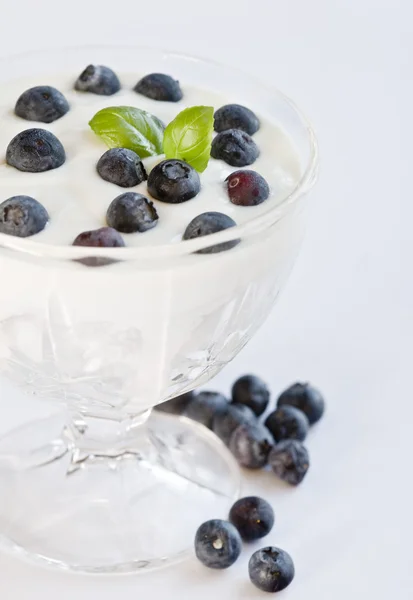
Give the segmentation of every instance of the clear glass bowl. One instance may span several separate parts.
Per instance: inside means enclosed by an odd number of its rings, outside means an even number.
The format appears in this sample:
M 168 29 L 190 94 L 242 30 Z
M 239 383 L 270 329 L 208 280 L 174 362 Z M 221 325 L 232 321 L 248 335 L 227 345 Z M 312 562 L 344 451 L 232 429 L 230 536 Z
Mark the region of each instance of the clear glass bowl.
M 221 91 L 279 124 L 290 137 L 301 161 L 301 181 L 288 197 L 261 216 L 241 226 L 208 237 L 176 244 L 134 248 L 100 249 L 45 245 L 36 241 L 0 235 L 0 278 L 8 282 L 0 294 L 0 373 L 30 393 L 60 402 L 66 409 L 64 415 L 35 422 L 7 435 L 0 442 L 0 534 L 12 549 L 36 559 L 65 568 L 93 572 L 122 572 L 158 566 L 184 557 L 191 548 L 196 527 L 205 519 L 224 516 L 239 490 L 239 470 L 224 445 L 207 429 L 189 420 L 150 411 L 153 406 L 208 381 L 233 359 L 266 319 L 292 267 L 301 243 L 307 194 L 315 181 L 318 162 L 314 131 L 292 102 L 280 93 L 233 69 L 207 61 L 148 48 L 92 47 L 48 51 L 2 60 L 0 82 L 37 74 L 40 83 L 53 82 L 53 73 L 72 72 L 74 78 L 89 63 L 107 64 L 119 72 L 167 72 L 192 85 Z M 230 239 L 242 240 L 233 250 L 216 254 L 193 254 L 197 250 Z M 92 268 L 78 262 L 87 256 L 108 259 L 105 267 Z

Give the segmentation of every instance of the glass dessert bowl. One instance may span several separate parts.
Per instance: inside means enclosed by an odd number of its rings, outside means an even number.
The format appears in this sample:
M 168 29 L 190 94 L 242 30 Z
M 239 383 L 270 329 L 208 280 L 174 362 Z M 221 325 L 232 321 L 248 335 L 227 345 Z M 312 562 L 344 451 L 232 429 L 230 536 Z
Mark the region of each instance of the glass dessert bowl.
M 192 547 L 195 530 L 204 519 L 224 517 L 239 491 L 239 470 L 225 446 L 207 429 L 192 421 L 150 410 L 156 405 L 207 382 L 235 357 L 266 319 L 295 261 L 303 233 L 306 196 L 317 177 L 317 150 L 312 128 L 289 99 L 240 72 L 211 62 L 152 49 L 93 47 L 39 53 L 3 60 L 0 78 L 4 84 L 31 74 L 31 80 L 54 85 L 54 74 L 64 72 L 73 80 L 88 63 L 109 65 L 116 73 L 170 73 L 184 85 L 219 91 L 230 101 L 249 106 L 263 119 L 276 124 L 288 137 L 294 149 L 298 171 L 288 190 L 236 227 L 192 240 L 112 248 L 78 247 L 37 239 L 0 235 L 0 277 L 7 282 L 0 295 L 0 372 L 28 392 L 60 403 L 66 410 L 52 417 L 25 425 L 0 439 L 0 535 L 16 551 L 46 563 L 68 569 L 92 572 L 125 572 L 156 567 L 185 557 Z M 64 193 L 54 178 L 44 179 L 44 195 Z M 204 253 L 214 245 L 237 241 L 228 251 Z M 15 179 L 3 191 L 2 201 L 15 192 Z M 68 162 L 75 161 L 73 137 L 69 140 Z M 106 100 L 106 107 L 120 104 L 114 95 Z M 21 121 L 20 130 L 36 126 Z M 90 107 L 90 118 L 102 106 Z

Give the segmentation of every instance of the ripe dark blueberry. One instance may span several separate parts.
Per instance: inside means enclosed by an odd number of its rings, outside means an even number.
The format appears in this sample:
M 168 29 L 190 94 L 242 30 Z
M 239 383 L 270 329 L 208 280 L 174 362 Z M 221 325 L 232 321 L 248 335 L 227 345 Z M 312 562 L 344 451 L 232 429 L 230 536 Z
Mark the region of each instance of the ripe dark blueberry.
M 236 129 L 241 130 L 252 136 L 260 128 L 260 122 L 254 113 L 249 109 L 241 105 L 235 104 L 229 104 L 220 108 L 215 112 L 214 119 L 214 128 L 216 132 L 221 132 L 230 129 Z
M 243 498 L 237 501 L 230 510 L 229 519 L 232 524 L 236 527 L 244 541 L 253 541 L 261 538 L 265 536 L 272 530 L 274 523 L 274 512 L 270 504 L 261 498 L 254 496 Z
M 155 198 L 161 201 L 174 204 L 184 202 L 196 196 L 199 192 L 201 188 L 200 178 L 196 170 L 185 162 L 177 159 L 168 159 L 157 164 L 151 171 L 148 178 L 148 192 Z
M 145 96 L 154 100 L 161 101 L 177 102 L 181 100 L 183 96 L 179 82 L 168 75 L 159 73 L 153 73 L 144 77 L 138 82 L 134 88 L 135 91 Z
M 207 567 L 215 569 L 226 569 L 235 563 L 241 553 L 242 545 L 242 540 L 236 528 L 229 522 L 217 519 L 204 522 L 197 531 L 195 539 L 195 552 L 198 559 L 201 563 Z
M 222 213 L 212 211 L 200 214 L 192 220 L 187 227 L 183 235 L 183 240 L 188 240 L 209 235 L 236 226 L 235 221 L 230 217 Z M 236 239 L 207 247 L 198 251 L 198 253 L 203 254 L 215 253 L 231 249 L 239 243 L 239 239 Z
M 267 464 L 268 456 L 273 444 L 273 440 L 271 434 L 265 426 L 258 422 L 241 425 L 233 432 L 231 437 L 229 447 L 231 451 L 240 465 L 252 469 L 259 469 Z
M 31 172 L 42 172 L 60 167 L 66 161 L 65 151 L 60 141 L 50 132 L 43 129 L 28 129 L 16 135 L 9 144 L 6 153 L 6 160 L 8 164 L 22 171 Z
M 110 227 L 105 227 L 98 229 L 84 232 L 78 235 L 74 241 L 72 246 L 99 247 L 105 247 L 109 248 L 114 247 L 123 247 L 125 244 L 120 234 L 114 229 Z
M 195 396 L 195 392 L 192 391 L 187 393 L 177 396 L 167 401 L 160 403 L 153 408 L 158 411 L 163 412 L 170 414 L 180 415 L 184 413 L 185 409 Z
M 325 402 L 323 397 L 320 392 L 309 384 L 296 383 L 285 390 L 279 397 L 277 401 L 277 406 L 291 405 L 297 408 L 306 414 L 310 424 L 313 424 L 320 420 L 323 415 L 325 408 Z
M 294 578 L 295 572 L 294 564 L 290 555 L 282 549 L 275 547 L 267 547 L 255 552 L 252 556 L 249 562 L 249 574 L 251 582 L 259 589 L 265 592 L 279 592 L 288 587 Z
M 130 192 L 126 192 L 115 198 L 110 205 L 107 211 L 106 219 L 109 226 L 123 233 L 144 232 L 156 226 L 158 219 L 158 215 L 152 202 L 141 194 Z
M 97 164 L 97 170 L 100 176 L 105 180 L 121 187 L 129 188 L 139 184 L 147 179 L 147 175 L 141 159 L 134 151 L 123 148 L 113 148 L 105 152 L 99 160 Z
M 31 236 L 38 233 L 44 229 L 49 219 L 49 216 L 45 208 L 36 200 L 28 196 L 14 196 L 0 204 L 0 233 L 2 233 L 23 238 Z
M 294 440 L 283 440 L 274 446 L 269 455 L 268 462 L 273 472 L 283 480 L 292 485 L 297 485 L 301 483 L 305 476 L 309 468 L 309 456 L 307 450 L 300 441 Z
M 293 439 L 301 441 L 304 441 L 308 433 L 309 427 L 309 423 L 305 414 L 298 409 L 292 406 L 285 405 L 278 408 L 274 411 L 270 413 L 265 422 L 265 425 L 269 430 L 277 442 L 286 439 Z
M 246 133 L 236 129 L 230 129 L 220 133 L 212 140 L 211 156 L 216 159 L 221 159 L 231 166 L 241 167 L 249 165 L 255 162 L 260 153 L 258 147 L 252 138 Z
M 66 99 L 63 94 L 53 87 L 47 86 L 38 86 L 27 90 L 21 95 L 17 101 L 15 108 L 15 114 L 24 119 L 31 121 L 38 121 L 46 123 L 50 123 L 60 118 L 68 112 L 70 107 Z
M 214 417 L 218 414 L 223 413 L 226 411 L 228 404 L 227 398 L 219 392 L 209 391 L 202 391 L 195 396 L 188 405 L 185 411 L 186 416 L 202 424 L 211 429 Z
M 76 81 L 74 86 L 76 90 L 93 93 L 99 95 L 109 96 L 114 94 L 120 90 L 120 82 L 116 74 L 109 67 L 98 65 L 89 65 L 81 74 Z
M 239 404 L 244 404 L 252 409 L 257 416 L 259 416 L 264 413 L 269 403 L 270 393 L 265 382 L 258 377 L 253 375 L 245 375 L 238 379 L 234 384 L 232 388 L 232 402 Z
M 236 428 L 240 425 L 256 421 L 256 417 L 252 410 L 245 405 L 229 404 L 225 412 L 216 415 L 213 420 L 212 429 L 217 436 L 228 446 L 231 438 L 231 437 Z
M 251 170 L 237 170 L 229 175 L 226 179 L 226 183 L 229 197 L 231 202 L 236 205 L 245 206 L 255 206 L 265 201 L 269 196 L 270 190 L 268 184 L 264 178 L 256 172 Z

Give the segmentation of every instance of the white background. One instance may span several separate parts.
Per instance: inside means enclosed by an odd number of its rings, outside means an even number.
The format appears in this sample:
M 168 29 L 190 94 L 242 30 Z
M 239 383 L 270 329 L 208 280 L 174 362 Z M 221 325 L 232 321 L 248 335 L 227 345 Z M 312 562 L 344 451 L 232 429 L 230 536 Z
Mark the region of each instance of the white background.
M 246 371 L 265 376 L 275 393 L 295 379 L 309 379 L 325 391 L 329 412 L 307 441 L 312 457 L 311 471 L 300 489 L 289 490 L 270 477 L 250 476 L 244 490 L 263 494 L 274 503 L 278 523 L 269 540 L 289 550 L 296 561 L 297 580 L 282 596 L 290 600 L 409 599 L 413 597 L 412 503 L 413 449 L 413 396 L 409 373 L 412 357 L 412 278 L 413 196 L 408 176 L 412 170 L 413 10 L 411 0 L 223 0 L 113 1 L 1 0 L 0 55 L 53 45 L 95 43 L 129 43 L 155 45 L 214 58 L 243 68 L 271 82 L 294 98 L 311 118 L 319 135 L 322 161 L 321 177 L 315 193 L 307 238 L 292 278 L 268 322 L 245 350 L 216 380 L 213 386 L 227 390 L 232 379 Z M 147 575 L 100 578 L 77 576 L 39 569 L 4 555 L 0 556 L 0 595 L 6 600 L 120 600 L 163 598 L 170 600 L 249 599 L 268 597 L 249 585 L 247 574 L 248 551 L 232 570 L 220 573 L 206 571 L 195 562 Z M 23 417 L 24 400 L 4 386 L 1 391 L 1 427 L 4 431 Z

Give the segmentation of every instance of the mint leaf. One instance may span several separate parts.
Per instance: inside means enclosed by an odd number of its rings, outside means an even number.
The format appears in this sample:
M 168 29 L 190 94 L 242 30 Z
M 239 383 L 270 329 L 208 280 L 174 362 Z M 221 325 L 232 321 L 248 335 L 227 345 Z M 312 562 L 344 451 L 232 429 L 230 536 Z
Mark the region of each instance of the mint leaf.
M 141 158 L 151 156 L 163 154 L 162 142 L 165 128 L 162 122 L 155 116 L 147 112 L 134 107 L 122 106 L 104 108 L 96 113 L 89 124 L 93 131 L 106 142 L 109 148 L 123 147 L 135 151 Z
M 199 172 L 203 172 L 207 167 L 210 156 L 212 139 L 214 116 L 214 108 L 205 106 L 194 106 L 186 109 L 179 113 L 175 119 L 166 127 L 163 141 L 164 151 L 166 158 L 174 158 L 184 160 Z

